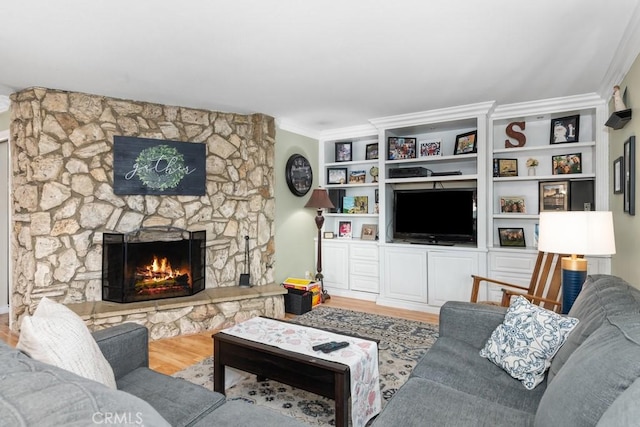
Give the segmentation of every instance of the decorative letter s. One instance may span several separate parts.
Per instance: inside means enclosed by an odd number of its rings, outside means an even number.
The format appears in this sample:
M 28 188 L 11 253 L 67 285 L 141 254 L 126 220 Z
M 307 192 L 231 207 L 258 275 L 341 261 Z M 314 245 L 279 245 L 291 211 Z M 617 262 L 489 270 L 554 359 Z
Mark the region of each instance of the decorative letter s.
M 514 144 L 508 139 L 505 140 L 505 148 L 509 148 L 522 147 L 526 144 L 526 136 L 521 132 L 517 131 L 513 129 L 517 125 L 521 130 L 525 130 L 526 122 L 522 121 L 520 122 L 513 122 L 508 125 L 506 129 L 506 133 L 508 137 L 512 138 L 518 141 L 518 144 Z

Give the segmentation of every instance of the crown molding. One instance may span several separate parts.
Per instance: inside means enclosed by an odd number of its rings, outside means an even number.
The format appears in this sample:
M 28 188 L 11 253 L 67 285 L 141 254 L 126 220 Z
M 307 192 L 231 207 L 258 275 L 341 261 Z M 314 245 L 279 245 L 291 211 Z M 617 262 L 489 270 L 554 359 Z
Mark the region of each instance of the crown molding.
M 372 137 L 377 139 L 378 131 L 373 125 L 366 124 L 368 125 L 362 125 L 354 126 L 332 129 L 320 132 L 320 140 L 337 140 L 345 138 L 351 139 Z
M 310 138 L 317 140 L 319 139 L 320 135 L 318 131 L 300 126 L 296 124 L 285 119 L 276 119 L 276 124 L 279 129 Z
M 491 112 L 495 105 L 495 101 L 489 101 L 480 103 L 470 104 L 433 110 L 407 114 L 370 119 L 369 121 L 379 129 L 393 128 L 413 126 L 423 124 L 443 122 L 458 120 L 480 115 L 487 115 Z
M 500 105 L 496 107 L 492 114 L 492 119 L 497 119 L 512 118 L 520 116 L 529 116 L 537 114 L 551 114 L 555 112 L 566 112 L 570 110 L 577 110 L 594 107 L 605 103 L 604 99 L 596 93 L 589 93 L 573 96 L 552 98 L 548 99 L 509 104 Z

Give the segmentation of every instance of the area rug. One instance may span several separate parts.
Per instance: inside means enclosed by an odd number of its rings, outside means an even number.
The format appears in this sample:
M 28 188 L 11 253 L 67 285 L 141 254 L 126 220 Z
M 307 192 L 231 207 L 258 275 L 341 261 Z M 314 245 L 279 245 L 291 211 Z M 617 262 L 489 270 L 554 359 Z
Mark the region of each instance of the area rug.
M 322 328 L 330 331 L 378 341 L 380 385 L 383 398 L 382 407 L 406 381 L 415 365 L 437 338 L 438 325 L 323 306 L 290 320 L 297 324 Z M 335 425 L 334 408 L 334 401 L 299 389 L 270 380 L 258 383 L 255 376 L 233 370 L 225 376 L 237 384 L 226 390 L 227 398 L 231 400 L 242 400 L 273 409 L 311 425 Z M 173 375 L 213 390 L 213 365 L 212 358 L 208 358 L 203 361 Z

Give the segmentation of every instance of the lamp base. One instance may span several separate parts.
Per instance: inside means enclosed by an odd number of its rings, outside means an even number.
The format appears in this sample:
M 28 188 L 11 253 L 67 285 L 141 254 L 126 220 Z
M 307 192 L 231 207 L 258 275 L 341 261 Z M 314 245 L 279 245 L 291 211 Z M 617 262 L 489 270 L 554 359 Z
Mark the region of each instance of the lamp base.
M 586 279 L 587 273 L 587 261 L 582 258 L 562 258 L 562 314 L 568 314 L 571 308 L 582 288 L 582 286 Z
M 319 271 L 315 276 L 316 281 L 319 281 L 321 285 L 321 295 L 320 293 L 321 301 L 322 303 L 331 298 L 328 292 L 324 289 L 323 280 L 323 276 Z

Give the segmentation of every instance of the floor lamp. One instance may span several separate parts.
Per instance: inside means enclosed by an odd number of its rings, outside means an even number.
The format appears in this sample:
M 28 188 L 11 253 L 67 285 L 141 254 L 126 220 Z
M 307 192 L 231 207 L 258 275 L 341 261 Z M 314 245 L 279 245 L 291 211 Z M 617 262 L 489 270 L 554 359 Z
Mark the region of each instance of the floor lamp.
M 315 222 L 317 229 L 317 272 L 315 276 L 316 280 L 320 281 L 321 287 L 321 301 L 323 302 L 331 297 L 329 295 L 325 290 L 323 285 L 322 264 L 322 241 L 321 230 L 325 220 L 322 214 L 322 210 L 325 208 L 335 208 L 328 195 L 327 190 L 319 188 L 320 189 L 314 189 L 310 198 L 304 208 L 317 208 L 317 215 L 315 218 Z
M 587 275 L 587 259 L 577 257 L 583 255 L 610 255 L 615 254 L 615 243 L 612 213 L 608 211 L 571 211 L 567 212 L 540 212 L 538 251 L 572 255 L 561 258 L 562 276 L 562 313 L 567 314 L 571 308 L 581 289 Z

